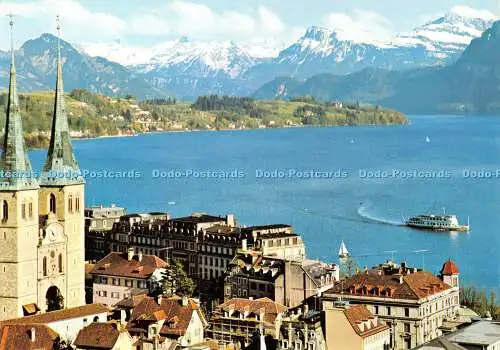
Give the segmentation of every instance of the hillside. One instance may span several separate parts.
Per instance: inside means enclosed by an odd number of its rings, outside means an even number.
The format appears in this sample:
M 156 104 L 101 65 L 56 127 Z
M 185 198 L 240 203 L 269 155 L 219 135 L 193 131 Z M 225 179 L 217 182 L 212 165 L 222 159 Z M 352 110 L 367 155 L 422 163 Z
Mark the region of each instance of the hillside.
M 260 101 L 247 98 L 221 97 L 216 96 L 200 97 L 195 104 L 179 102 L 172 98 L 149 100 L 139 103 L 131 96 L 125 99 L 115 99 L 91 93 L 81 89 L 76 89 L 66 96 L 66 106 L 72 138 L 83 138 L 109 136 L 122 136 L 145 132 L 167 131 L 238 129 L 319 125 L 318 126 L 392 124 L 407 124 L 405 116 L 398 112 L 377 107 L 361 107 L 355 104 L 347 106 L 338 104 L 318 103 L 309 98 L 300 98 L 293 101 Z M 53 94 L 44 92 L 19 94 L 27 145 L 32 148 L 43 148 L 48 146 L 53 106 Z M 5 124 L 5 113 L 3 108 L 0 117 L 1 126 Z M 5 93 L 0 96 L 0 103 L 6 104 L 6 97 Z

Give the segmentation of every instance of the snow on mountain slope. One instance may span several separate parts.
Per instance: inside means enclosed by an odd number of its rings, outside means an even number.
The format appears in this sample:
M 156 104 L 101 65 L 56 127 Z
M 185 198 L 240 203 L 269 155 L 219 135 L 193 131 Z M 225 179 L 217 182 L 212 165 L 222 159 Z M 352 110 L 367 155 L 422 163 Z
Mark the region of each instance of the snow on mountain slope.
M 450 12 L 439 18 L 414 29 L 411 33 L 401 34 L 396 37 L 390 44 L 395 47 L 415 46 L 419 45 L 423 46 L 429 51 L 430 55 L 441 58 L 449 57 L 464 50 L 474 38 L 480 37 L 482 33 L 490 27 L 497 18 L 494 14 L 488 11 L 480 11 L 464 6 L 455 6 Z

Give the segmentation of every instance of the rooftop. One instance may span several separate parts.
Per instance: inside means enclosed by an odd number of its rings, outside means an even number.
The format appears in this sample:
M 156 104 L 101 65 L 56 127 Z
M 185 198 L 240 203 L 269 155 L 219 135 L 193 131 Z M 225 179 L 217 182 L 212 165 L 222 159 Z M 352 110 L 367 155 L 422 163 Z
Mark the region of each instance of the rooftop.
M 55 311 L 19 318 L 15 319 L 7 320 L 0 322 L 0 326 L 6 325 L 17 324 L 47 324 L 51 323 L 75 318 L 79 318 L 102 313 L 106 313 L 111 312 L 109 308 L 102 304 L 90 304 L 82 306 Z
M 224 311 L 235 310 L 241 312 L 246 312 L 258 314 L 262 313 L 267 314 L 271 314 L 276 315 L 284 312 L 288 309 L 286 306 L 272 300 L 268 298 L 250 299 L 236 298 L 227 301 L 223 304 L 219 305 L 219 309 Z
M 367 337 L 378 333 L 385 330 L 389 329 L 388 326 L 378 321 L 364 305 L 352 305 L 344 308 L 343 312 L 349 322 L 356 333 L 362 337 Z
M 168 263 L 154 255 L 134 255 L 129 261 L 128 257 L 128 253 L 111 252 L 105 257 L 96 263 L 94 267 L 90 273 L 93 275 L 101 275 L 125 277 L 140 278 L 148 278 L 157 269 L 166 267 Z
M 370 270 L 364 273 L 360 273 L 348 278 L 341 283 L 338 283 L 325 294 L 339 294 L 342 292 L 346 294 L 370 297 L 380 297 L 398 299 L 419 300 L 446 290 L 452 288 L 430 272 L 420 271 L 410 273 L 409 270 L 406 275 L 390 274 L 380 274 L 380 270 Z
M 450 276 L 450 275 L 459 274 L 459 270 L 455 263 L 450 259 L 448 259 L 444 264 L 441 270 L 441 275 L 445 275 Z
M 254 231 L 263 230 L 282 229 L 291 229 L 292 227 L 291 225 L 285 224 L 271 224 L 267 225 L 249 226 L 244 228 L 241 230 Z
M 54 345 L 59 336 L 56 332 L 46 325 L 38 324 L 12 324 L 8 325 L 0 325 L 0 350 L 20 349 L 33 349 L 46 350 L 53 349 Z M 34 337 L 34 341 L 32 341 L 32 336 Z
M 89 325 L 80 330 L 73 344 L 79 348 L 106 349 L 112 349 L 115 345 L 119 337 L 120 333 L 119 326 L 115 323 L 98 323 L 96 322 Z
M 161 298 L 159 304 L 157 299 L 149 297 L 144 298 L 133 310 L 127 327 L 130 331 L 141 332 L 147 332 L 147 327 L 145 330 L 142 321 L 149 322 L 155 322 L 161 320 L 165 321 L 160 331 L 160 335 L 167 336 L 180 336 L 184 335 L 192 318 L 193 312 L 199 310 L 199 306 L 192 299 L 188 299 L 185 305 L 183 302 L 183 298 L 176 296 L 169 298 Z
M 500 341 L 500 322 L 484 321 L 480 321 L 458 331 L 446 337 L 450 342 L 456 343 L 462 345 L 466 345 L 487 346 L 499 343 Z
M 196 224 L 201 223 L 211 223 L 222 222 L 226 222 L 226 218 L 224 217 L 208 215 L 209 214 L 193 214 L 193 215 L 185 217 L 175 218 L 173 218 L 169 221 L 173 222 L 190 223 Z

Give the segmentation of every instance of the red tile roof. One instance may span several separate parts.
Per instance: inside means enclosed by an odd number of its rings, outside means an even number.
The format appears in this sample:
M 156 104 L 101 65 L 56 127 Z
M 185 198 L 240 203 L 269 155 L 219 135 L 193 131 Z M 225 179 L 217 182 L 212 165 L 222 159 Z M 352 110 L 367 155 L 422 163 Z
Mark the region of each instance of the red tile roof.
M 338 294 L 342 293 L 360 296 L 398 299 L 419 300 L 451 288 L 440 279 L 431 273 L 423 271 L 414 272 L 404 276 L 390 275 L 380 275 L 373 271 L 369 271 L 369 273 L 358 274 L 348 278 L 344 281 L 338 283 L 325 294 Z
M 450 259 L 448 259 L 444 264 L 441 270 L 441 275 L 445 275 L 447 276 L 457 274 L 459 274 L 459 270 L 455 263 Z
M 101 275 L 137 278 L 142 279 L 147 278 L 157 269 L 166 267 L 168 263 L 154 255 L 142 255 L 141 262 L 136 254 L 131 260 L 128 260 L 128 253 L 124 253 L 112 252 L 95 264 L 94 268 L 89 272 L 93 275 Z
M 107 313 L 112 310 L 102 304 L 89 304 L 78 307 L 71 308 L 39 314 L 15 319 L 7 320 L 0 322 L 0 325 L 11 324 L 48 324 L 54 322 L 70 319 L 77 318 L 99 314 L 103 313 Z
M 364 305 L 355 305 L 347 307 L 343 310 L 344 314 L 349 322 L 356 333 L 362 337 L 367 337 L 378 333 L 385 330 L 389 329 L 389 326 L 385 325 L 378 321 Z M 365 327 L 366 323 L 370 326 Z
M 263 297 L 265 298 L 253 299 L 255 300 L 240 298 L 234 298 L 222 304 L 218 308 L 218 313 L 222 315 L 222 311 L 227 311 L 234 310 L 242 313 L 246 312 L 251 313 L 258 315 L 264 312 L 264 318 L 266 322 L 274 322 L 278 314 L 284 313 L 287 309 L 287 307 L 270 299 L 271 298 Z
M 0 350 L 26 350 L 30 349 L 45 350 L 53 349 L 54 344 L 60 336 L 48 326 L 39 324 L 13 324 L 11 325 L 0 325 Z M 33 343 L 31 336 L 32 329 L 34 332 L 35 341 Z
M 104 349 L 112 349 L 115 345 L 120 335 L 120 331 L 116 323 L 91 323 L 91 324 L 83 328 L 78 334 L 73 344 L 79 348 Z
M 130 331 L 143 332 L 147 332 L 142 321 L 151 322 L 155 322 L 161 320 L 165 321 L 160 331 L 160 335 L 167 336 L 180 336 L 184 335 L 195 312 L 199 312 L 200 317 L 203 319 L 199 306 L 189 298 L 186 306 L 182 306 L 182 298 L 175 296 L 174 297 L 161 299 L 161 304 L 159 305 L 156 299 L 149 297 L 144 298 L 133 310 L 127 327 Z

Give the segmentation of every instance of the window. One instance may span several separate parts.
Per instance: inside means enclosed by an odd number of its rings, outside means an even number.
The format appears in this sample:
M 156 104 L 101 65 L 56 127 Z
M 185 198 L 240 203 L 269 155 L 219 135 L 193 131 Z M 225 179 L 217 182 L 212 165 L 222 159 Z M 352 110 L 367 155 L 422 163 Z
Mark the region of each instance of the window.
M 80 210 L 80 197 L 77 196 L 75 200 L 75 208 L 76 212 L 78 212 L 79 214 Z
M 42 267 L 43 269 L 43 276 L 47 276 L 47 257 L 44 256 L 43 259 Z
M 410 333 L 410 324 L 408 323 L 404 323 L 404 332 L 406 333 Z
M 33 204 L 31 201 L 28 206 L 28 214 L 31 219 L 33 216 Z
M 3 201 L 2 210 L 2 221 L 5 222 L 8 220 L 8 204 L 6 200 Z
M 63 260 L 61 252 L 58 256 L 58 267 L 59 273 L 62 273 L 63 271 Z
M 56 213 L 56 199 L 55 195 L 51 193 L 49 196 L 49 211 L 53 213 Z
M 375 316 L 377 313 L 378 315 L 379 309 L 378 305 L 375 305 L 374 308 L 374 312 Z
M 73 211 L 73 198 L 71 194 L 68 198 L 68 209 L 69 213 L 72 213 Z
M 409 308 L 405 308 L 405 317 L 409 317 L 410 316 L 410 312 Z
M 22 203 L 21 206 L 22 219 L 26 219 L 26 204 L 24 203 Z
M 389 315 L 390 317 L 391 313 L 391 307 L 387 307 L 387 315 Z

